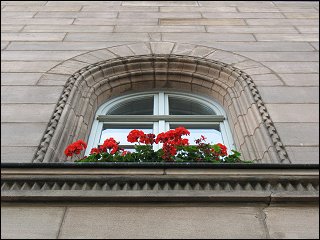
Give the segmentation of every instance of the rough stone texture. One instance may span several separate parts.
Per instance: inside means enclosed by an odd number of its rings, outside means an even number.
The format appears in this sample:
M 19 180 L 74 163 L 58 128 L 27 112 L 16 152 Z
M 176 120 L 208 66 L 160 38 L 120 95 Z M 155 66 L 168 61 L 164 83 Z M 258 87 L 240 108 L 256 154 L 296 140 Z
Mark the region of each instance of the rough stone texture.
M 188 238 L 190 239 L 199 238 L 265 238 L 264 228 L 259 219 L 259 209 L 254 207 L 240 207 L 238 208 L 226 207 L 143 207 L 132 207 L 72 207 L 68 208 L 60 236 L 62 238 L 72 238 L 76 236 L 79 238 L 142 238 Z M 232 231 L 229 230 L 232 225 Z
M 36 151 L 36 147 L 8 147 L 4 146 L 2 147 L 1 148 L 1 159 L 6 159 L 8 163 L 9 162 L 15 163 L 16 162 L 23 162 L 30 163 L 35 151 Z
M 53 239 L 57 238 L 59 231 L 60 226 L 65 209 L 66 208 L 60 207 L 47 207 L 43 206 L 41 207 L 7 207 L 1 208 L 1 238 L 6 239 Z
M 282 207 L 271 207 L 266 209 L 265 208 L 266 219 L 266 223 L 270 234 L 270 238 L 275 239 L 319 239 L 319 209 L 312 207 L 289 207 L 286 208 Z
M 317 239 L 319 235 L 318 207 L 304 207 L 294 206 L 290 207 L 278 206 L 265 207 L 257 205 L 249 206 L 224 206 L 204 204 L 190 205 L 173 204 L 167 205 L 152 204 L 126 205 L 105 204 L 101 205 L 89 206 L 85 204 L 74 206 L 65 204 L 58 206 L 28 205 L 2 205 L 1 226 L 1 238 L 51 238 L 55 239 L 102 238 L 110 239 L 115 238 L 131 239 L 140 238 L 148 239 L 153 238 L 196 239 L 206 238 L 241 239 L 263 239 L 268 238 L 277 239 L 281 238 L 298 239 Z

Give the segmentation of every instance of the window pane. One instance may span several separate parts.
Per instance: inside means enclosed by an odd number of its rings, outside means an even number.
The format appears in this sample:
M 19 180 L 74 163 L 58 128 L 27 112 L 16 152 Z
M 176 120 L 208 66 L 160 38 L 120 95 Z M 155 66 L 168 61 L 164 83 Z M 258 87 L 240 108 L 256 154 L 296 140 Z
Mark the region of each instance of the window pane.
M 202 135 L 206 137 L 206 142 L 209 143 L 213 144 L 220 143 L 224 143 L 223 140 L 219 125 L 206 125 L 202 126 L 198 125 L 184 125 L 185 128 L 189 130 L 190 134 L 190 136 L 183 136 L 188 139 L 189 139 L 189 144 L 191 145 L 195 145 L 195 139 L 199 139 Z M 173 125 L 173 124 L 169 126 L 172 130 L 173 129 L 182 125 Z
M 134 146 L 134 143 L 131 143 L 127 141 L 127 137 L 130 131 L 134 129 L 142 130 L 146 133 L 153 133 L 153 129 L 152 125 L 120 125 L 115 124 L 111 125 L 107 124 L 109 125 L 104 125 L 103 131 L 102 131 L 99 143 L 99 145 L 103 144 L 103 143 L 107 138 L 111 138 L 112 137 L 118 142 L 120 142 L 120 145 L 129 145 Z
M 153 115 L 153 109 L 154 105 L 153 100 L 154 96 L 147 96 L 149 97 L 137 98 L 130 100 L 125 101 L 118 104 L 110 109 L 107 114 L 110 115 Z
M 210 108 L 206 105 L 202 103 L 188 98 L 178 97 L 169 96 L 169 114 L 172 115 L 215 115 L 216 113 Z

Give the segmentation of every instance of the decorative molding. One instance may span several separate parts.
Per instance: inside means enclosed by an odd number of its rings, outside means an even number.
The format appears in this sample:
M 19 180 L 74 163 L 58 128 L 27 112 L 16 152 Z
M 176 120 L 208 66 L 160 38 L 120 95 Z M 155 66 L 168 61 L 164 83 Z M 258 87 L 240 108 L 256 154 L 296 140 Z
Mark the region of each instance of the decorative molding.
M 250 91 L 251 97 L 257 107 L 263 123 L 269 134 L 269 140 L 263 140 L 272 142 L 272 146 L 267 146 L 267 150 L 263 150 L 263 156 L 271 147 L 275 149 L 276 157 L 271 161 L 283 163 L 290 163 L 290 159 L 268 112 L 263 102 L 260 94 L 254 82 L 250 76 L 241 70 L 233 66 L 215 60 L 191 56 L 175 55 L 154 55 L 149 55 L 122 57 L 107 60 L 92 64 L 79 70 L 68 79 L 44 134 L 34 157 L 33 162 L 48 162 L 52 157 L 58 145 L 65 124 L 67 120 L 68 112 L 72 108 L 70 99 L 76 94 L 77 88 L 82 86 L 86 79 L 91 79 L 86 85 L 91 85 L 88 92 L 92 91 L 99 86 L 125 78 L 130 78 L 127 82 L 131 82 L 131 77 L 139 75 L 141 77 L 145 74 L 158 74 L 167 76 L 171 74 L 191 76 L 192 79 L 199 79 L 202 81 L 212 82 L 225 92 L 229 91 L 231 95 L 228 100 L 232 106 L 233 100 L 240 98 L 247 87 Z M 177 71 L 169 70 L 169 63 L 173 65 L 187 65 L 193 70 L 187 71 L 182 68 Z M 142 65 L 148 65 L 148 63 L 152 65 L 151 72 L 147 71 L 143 72 Z M 221 81 L 217 81 L 216 77 L 209 73 L 211 68 L 217 74 Z M 105 75 L 105 69 L 111 69 L 114 75 Z M 238 92 L 234 92 L 233 86 L 240 86 Z M 56 134 L 54 146 L 50 147 L 52 144 L 52 137 Z M 48 149 L 53 153 L 47 155 Z M 105 79 L 99 83 L 99 78 Z M 115 69 L 121 69 L 118 73 Z M 237 117 L 242 116 L 237 113 Z M 56 133 L 58 128 L 60 133 Z M 63 122 L 60 123 L 61 118 Z M 84 118 L 84 115 L 80 117 Z M 241 131 L 247 131 L 242 129 Z
M 93 201 L 118 201 L 127 202 L 136 201 L 181 202 L 261 202 L 269 204 L 283 202 L 305 202 L 314 203 L 319 201 L 319 176 L 311 173 L 304 175 L 282 174 L 276 175 L 260 174 L 248 172 L 236 175 L 220 174 L 184 174 L 152 175 L 148 174 L 136 175 L 122 174 L 110 175 L 93 174 L 95 175 L 68 175 L 70 174 L 53 175 L 44 173 L 40 174 L 6 174 L 2 176 L 1 189 L 2 193 L 1 198 L 3 202 L 22 201 Z

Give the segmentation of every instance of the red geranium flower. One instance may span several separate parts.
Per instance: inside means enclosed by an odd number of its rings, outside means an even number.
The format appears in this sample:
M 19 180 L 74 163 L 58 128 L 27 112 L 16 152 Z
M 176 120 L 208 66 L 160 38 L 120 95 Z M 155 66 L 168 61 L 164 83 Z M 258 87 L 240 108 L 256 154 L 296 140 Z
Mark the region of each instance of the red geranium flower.
M 79 140 L 71 144 L 66 148 L 64 152 L 66 156 L 73 156 L 75 154 L 80 154 L 81 151 L 87 148 L 87 144 L 82 140 Z
M 90 154 L 99 154 L 100 153 L 100 149 L 98 148 L 92 148 L 90 152 Z
M 108 148 L 109 151 L 110 149 L 110 154 L 112 154 L 116 153 L 119 149 L 118 143 L 119 144 L 114 138 L 109 138 L 105 140 L 102 146 L 101 145 L 99 149 L 103 152 L 106 152 Z

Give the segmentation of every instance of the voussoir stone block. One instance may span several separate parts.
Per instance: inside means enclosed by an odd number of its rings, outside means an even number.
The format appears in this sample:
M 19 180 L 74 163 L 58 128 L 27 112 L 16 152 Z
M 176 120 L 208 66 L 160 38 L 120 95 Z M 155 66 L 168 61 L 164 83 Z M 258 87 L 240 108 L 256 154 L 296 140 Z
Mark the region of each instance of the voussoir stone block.
M 174 43 L 168 42 L 150 42 L 151 49 L 153 54 L 170 54 L 174 45 Z

